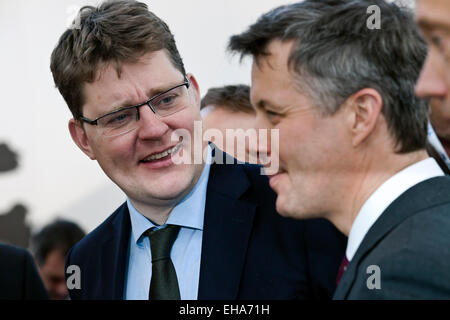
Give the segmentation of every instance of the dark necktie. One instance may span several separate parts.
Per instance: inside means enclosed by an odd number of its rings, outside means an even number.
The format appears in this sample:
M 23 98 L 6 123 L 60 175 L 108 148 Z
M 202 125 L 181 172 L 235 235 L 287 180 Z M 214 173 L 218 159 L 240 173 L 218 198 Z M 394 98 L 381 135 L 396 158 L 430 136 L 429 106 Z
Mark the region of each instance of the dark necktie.
M 337 277 L 336 282 L 336 283 L 338 286 L 341 279 L 349 264 L 349 261 L 345 255 L 341 263 Z
M 168 225 L 167 227 L 156 231 L 152 230 L 148 231 L 148 235 L 150 239 L 151 252 L 152 258 L 152 274 L 149 295 L 149 299 L 154 300 L 180 300 L 180 295 L 177 277 L 173 264 L 170 258 L 170 252 L 173 244 L 178 234 L 180 227 L 173 225 Z

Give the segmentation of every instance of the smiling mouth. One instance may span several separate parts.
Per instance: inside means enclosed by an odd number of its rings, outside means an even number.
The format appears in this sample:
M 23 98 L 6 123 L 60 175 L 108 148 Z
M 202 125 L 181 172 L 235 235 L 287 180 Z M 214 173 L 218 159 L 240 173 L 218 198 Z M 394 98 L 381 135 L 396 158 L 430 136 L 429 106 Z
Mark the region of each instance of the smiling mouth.
M 165 150 L 164 151 L 159 153 L 153 154 L 140 161 L 144 163 L 145 163 L 159 160 L 176 153 L 181 147 L 182 146 L 182 142 L 179 143 L 173 147 Z

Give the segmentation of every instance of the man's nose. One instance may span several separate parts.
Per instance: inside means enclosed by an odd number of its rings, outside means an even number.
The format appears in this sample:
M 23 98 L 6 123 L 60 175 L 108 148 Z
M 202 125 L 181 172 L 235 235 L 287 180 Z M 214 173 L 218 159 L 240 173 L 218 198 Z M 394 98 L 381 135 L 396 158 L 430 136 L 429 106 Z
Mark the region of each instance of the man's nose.
M 431 48 L 429 52 L 418 80 L 415 88 L 415 92 L 416 96 L 423 98 L 442 98 L 446 96 L 448 88 L 446 87 L 445 76 L 445 67 L 443 59 L 435 49 Z
M 140 139 L 158 139 L 162 137 L 169 130 L 169 126 L 164 122 L 164 118 L 159 117 L 158 115 L 153 112 L 149 105 L 143 105 L 138 109 L 139 115 L 139 120 L 138 135 Z

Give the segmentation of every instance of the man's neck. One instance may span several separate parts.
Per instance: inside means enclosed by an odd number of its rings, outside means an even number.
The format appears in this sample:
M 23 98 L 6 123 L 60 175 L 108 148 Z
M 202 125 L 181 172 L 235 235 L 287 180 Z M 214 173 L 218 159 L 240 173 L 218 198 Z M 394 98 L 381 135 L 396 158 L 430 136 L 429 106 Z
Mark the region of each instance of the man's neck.
M 348 236 L 350 232 L 352 225 L 361 209 L 364 204 L 377 189 L 385 182 L 393 176 L 404 169 L 418 162 L 429 158 L 425 150 L 418 151 L 406 154 L 396 154 L 391 156 L 387 159 L 380 161 L 380 157 L 371 160 L 362 165 L 360 172 L 356 174 L 352 177 L 353 181 L 349 181 L 349 187 L 344 191 L 344 195 L 339 203 L 339 208 L 326 217 L 343 233 Z
M 139 201 L 129 198 L 130 201 L 136 210 L 157 225 L 161 225 L 165 224 L 173 209 L 177 204 L 178 202 L 169 203 L 153 204 L 143 203 Z

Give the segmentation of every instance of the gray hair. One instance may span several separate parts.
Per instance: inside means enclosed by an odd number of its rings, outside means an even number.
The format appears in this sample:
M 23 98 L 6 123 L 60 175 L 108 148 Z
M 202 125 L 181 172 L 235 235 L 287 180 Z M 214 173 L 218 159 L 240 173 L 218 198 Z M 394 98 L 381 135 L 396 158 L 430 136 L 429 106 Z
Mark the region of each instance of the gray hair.
M 331 115 L 338 111 L 341 105 L 353 94 L 364 88 L 374 88 L 382 97 L 383 103 L 382 113 L 386 119 L 389 130 L 396 143 L 397 152 L 405 153 L 425 148 L 427 133 L 428 111 L 428 103 L 414 96 L 414 86 L 426 57 L 426 46 L 415 23 L 411 10 L 393 3 L 389 4 L 382 0 L 307 0 L 303 2 L 279 7 L 263 15 L 243 33 L 232 37 L 228 47 L 230 51 L 240 52 L 242 57 L 249 54 L 255 57 L 256 61 L 261 57 L 268 55 L 267 46 L 273 40 L 278 39 L 284 42 L 294 40 L 295 44 L 288 60 L 288 64 L 295 80 L 299 91 L 305 92 L 317 105 L 325 115 Z M 380 7 L 381 29 L 370 29 L 367 25 L 367 8 L 372 5 Z

